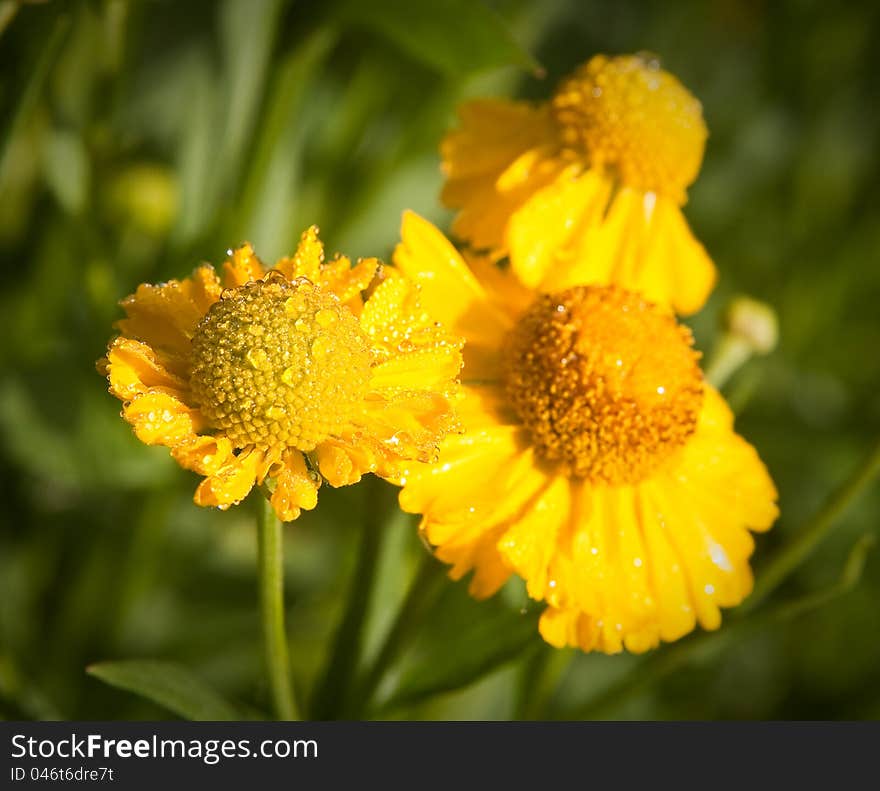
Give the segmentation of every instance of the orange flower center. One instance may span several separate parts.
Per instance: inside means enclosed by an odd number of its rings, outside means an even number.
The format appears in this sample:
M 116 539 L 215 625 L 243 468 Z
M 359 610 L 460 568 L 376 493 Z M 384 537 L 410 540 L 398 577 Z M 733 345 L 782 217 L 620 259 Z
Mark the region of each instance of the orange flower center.
M 703 398 L 702 376 L 689 330 L 676 322 L 674 317 L 642 299 L 639 295 L 614 286 L 579 286 L 558 293 L 539 296 L 513 329 L 504 360 L 506 394 L 542 457 L 565 464 L 567 473 L 612 485 L 632 484 L 645 479 L 679 448 L 695 430 Z
M 593 58 L 561 83 L 552 100 L 553 113 L 559 124 L 564 144 L 573 152 L 586 154 L 591 166 L 609 170 L 626 186 L 663 195 L 682 205 L 686 199 L 686 188 L 695 180 L 700 168 L 708 132 L 702 116 L 701 104 L 674 76 L 660 68 L 657 60 L 640 56 L 605 57 L 600 55 Z
M 197 326 L 192 342 L 190 386 L 195 403 L 213 428 L 227 436 L 237 448 L 253 444 L 262 448 L 285 446 L 307 451 L 349 424 L 369 385 L 371 360 L 370 345 L 355 316 L 333 295 L 303 277 L 289 282 L 281 273 L 272 271 L 264 279 L 225 291 Z

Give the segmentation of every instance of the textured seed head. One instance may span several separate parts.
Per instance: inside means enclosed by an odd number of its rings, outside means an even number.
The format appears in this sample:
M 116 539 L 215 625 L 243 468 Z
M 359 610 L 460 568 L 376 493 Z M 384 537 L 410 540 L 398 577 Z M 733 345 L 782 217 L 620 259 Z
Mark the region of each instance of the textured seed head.
M 626 186 L 663 195 L 681 204 L 686 201 L 686 188 L 695 180 L 701 165 L 708 132 L 702 116 L 702 105 L 674 76 L 660 68 L 656 59 L 642 55 L 610 57 L 600 55 L 593 58 L 561 83 L 552 100 L 553 113 L 559 124 L 565 145 L 572 151 L 586 156 L 592 166 L 612 171 Z
M 612 485 L 632 484 L 645 479 L 695 431 L 703 395 L 702 377 L 689 330 L 677 323 L 673 316 L 644 301 L 639 295 L 614 286 L 579 286 L 554 294 L 539 296 L 511 333 L 504 362 L 506 393 L 540 455 L 549 460 L 565 463 L 568 473 Z
M 281 273 L 272 271 L 264 279 L 225 291 L 197 326 L 192 345 L 190 386 L 195 402 L 212 427 L 228 436 L 237 448 L 252 444 L 262 448 L 285 446 L 307 451 L 329 436 L 346 427 L 366 391 L 370 377 L 371 356 L 368 341 L 356 317 L 331 294 L 304 278 L 288 281 Z

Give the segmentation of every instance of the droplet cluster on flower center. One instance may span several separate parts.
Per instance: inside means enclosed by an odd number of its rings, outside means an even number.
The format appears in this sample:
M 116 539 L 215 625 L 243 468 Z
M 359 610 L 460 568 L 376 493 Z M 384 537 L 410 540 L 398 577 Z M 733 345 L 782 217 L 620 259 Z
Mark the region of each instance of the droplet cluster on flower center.
M 558 293 L 539 296 L 511 333 L 504 361 L 506 395 L 525 426 L 539 454 L 550 461 L 564 462 L 568 473 L 613 485 L 631 484 L 645 479 L 688 439 L 696 427 L 703 396 L 702 376 L 689 330 L 636 294 L 614 286 L 579 286 Z
M 656 60 L 637 55 L 613 57 L 596 56 L 561 83 L 552 100 L 553 113 L 559 124 L 564 143 L 571 150 L 585 154 L 591 166 L 612 171 L 624 185 L 663 195 L 683 205 L 686 199 L 686 189 L 696 178 L 701 166 L 707 133 L 700 102 L 671 74 L 661 69 Z
M 286 446 L 308 451 L 329 436 L 343 429 L 350 421 L 369 384 L 371 359 L 370 347 L 356 317 L 336 297 L 303 277 L 289 282 L 280 272 L 270 272 L 265 278 L 225 292 L 199 323 L 192 341 L 190 386 L 194 401 L 213 428 L 225 434 L 237 448 L 252 444 L 262 448 Z

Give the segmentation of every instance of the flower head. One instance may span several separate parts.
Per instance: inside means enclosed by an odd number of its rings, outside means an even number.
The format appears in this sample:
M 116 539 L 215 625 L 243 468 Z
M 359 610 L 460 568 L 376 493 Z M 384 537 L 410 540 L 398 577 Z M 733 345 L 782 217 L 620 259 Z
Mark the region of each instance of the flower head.
M 119 322 L 120 336 L 112 340 L 99 368 L 108 378 L 111 393 L 124 402 L 123 415 L 143 443 L 167 445 L 180 465 L 205 476 L 195 495 L 196 504 L 226 508 L 242 500 L 256 483 L 269 482 L 274 510 L 283 521 L 315 506 L 322 479 L 335 486 L 354 483 L 367 471 L 395 479 L 404 460 L 432 461 L 441 437 L 456 426 L 451 407 L 461 363 L 461 341 L 437 324 L 421 306 L 417 287 L 371 258 L 354 265 L 342 256 L 326 264 L 315 227 L 304 234 L 296 254 L 267 271 L 248 244 L 231 253 L 220 277 L 209 264 L 199 267 L 191 277 L 158 285 L 143 285 L 121 303 L 128 317 Z
M 619 284 L 684 314 L 697 311 L 705 301 L 715 281 L 715 268 L 700 243 L 693 236 L 681 212 L 688 186 L 695 180 L 701 166 L 707 133 L 700 103 L 654 59 L 643 55 L 608 57 L 599 54 L 562 81 L 550 101 L 538 105 L 498 100 L 476 100 L 460 108 L 461 127 L 447 136 L 442 145 L 447 182 L 442 195 L 446 205 L 460 210 L 452 230 L 475 248 L 496 257 L 509 256 L 512 269 L 525 285 L 559 290 L 582 283 Z
M 425 300 L 440 307 L 439 317 L 466 336 L 463 397 L 459 411 L 465 432 L 443 440 L 439 465 L 411 464 L 404 474 L 400 502 L 405 510 L 423 514 L 421 531 L 456 579 L 473 570 L 470 591 L 479 598 L 493 594 L 514 572 L 525 579 L 529 595 L 548 604 L 540 623 L 542 635 L 551 643 L 607 652 L 644 650 L 681 637 L 698 623 L 712 629 L 720 624 L 720 608 L 736 605 L 751 591 L 751 532 L 769 528 L 777 516 L 775 487 L 753 448 L 733 431 L 733 417 L 720 395 L 703 381 L 690 332 L 677 323 L 671 311 L 617 285 L 589 285 L 531 291 L 483 259 L 466 262 L 434 227 L 412 214 L 405 218 L 395 263 L 422 284 Z

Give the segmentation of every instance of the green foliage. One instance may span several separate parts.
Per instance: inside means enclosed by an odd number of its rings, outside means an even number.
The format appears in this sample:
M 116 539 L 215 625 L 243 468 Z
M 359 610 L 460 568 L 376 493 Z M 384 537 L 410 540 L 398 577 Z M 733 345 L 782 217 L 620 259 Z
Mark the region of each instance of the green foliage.
M 475 607 L 462 583 L 448 586 L 431 611 L 417 634 L 417 652 L 404 666 L 399 682 L 389 698 L 379 706 L 382 713 L 396 712 L 405 707 L 420 703 L 437 695 L 466 687 L 517 658 L 521 658 L 534 643 L 537 629 L 537 608 L 516 610 L 495 599 Z M 450 650 L 450 646 L 460 646 L 461 650 Z
M 453 76 L 465 76 L 471 73 L 513 64 L 529 68 L 538 74 L 541 70 L 535 59 L 517 44 L 498 16 L 480 2 L 469 0 L 436 0 L 430 3 L 415 4 L 402 0 L 381 0 L 367 4 L 353 0 L 341 3 L 340 16 L 342 21 L 371 29 L 385 36 L 411 57 Z
M 0 513 L 0 716 L 22 718 L 233 717 L 270 709 L 259 629 L 254 526 L 247 508 L 214 513 L 191 504 L 196 477 L 176 468 L 165 450 L 136 442 L 94 368 L 120 315 L 115 303 L 142 283 L 183 276 L 202 260 L 221 262 L 226 249 L 248 238 L 267 259 L 290 251 L 303 228 L 316 223 L 330 250 L 387 257 L 397 239 L 401 212 L 409 207 L 445 225 L 437 147 L 460 99 L 477 94 L 546 98 L 558 78 L 596 52 L 654 51 L 702 101 L 711 134 L 704 167 L 684 211 L 723 274 L 716 294 L 692 323 L 701 349 L 713 349 L 720 312 L 733 294 L 746 293 L 775 306 L 781 343 L 773 355 L 749 363 L 726 385 L 740 432 L 757 447 L 779 487 L 782 518 L 769 534 L 757 538 L 756 569 L 796 548 L 797 559 L 754 614 L 728 614 L 722 629 L 641 657 L 584 655 L 544 668 L 539 696 L 525 707 L 539 718 L 577 711 L 615 718 L 863 718 L 880 716 L 880 554 L 855 543 L 880 525 L 880 492 L 874 484 L 815 541 L 802 539 L 802 528 L 867 456 L 880 430 L 880 269 L 875 264 L 880 243 L 880 118 L 871 45 L 879 14 L 875 3 L 675 3 L 496 0 L 490 4 L 453 0 L 420 3 L 212 0 L 172 3 L 58 0 L 20 6 L 0 32 Z M 466 583 L 439 582 L 440 599 L 425 605 L 376 693 L 379 716 L 478 719 L 514 716 L 520 691 L 534 685 L 538 609 L 511 590 L 482 603 L 466 596 Z M 357 569 L 362 491 L 322 489 L 320 507 L 284 530 L 291 666 L 298 691 L 312 688 L 325 671 Z M 411 518 L 385 525 L 365 631 L 354 640 L 362 655 L 343 664 L 357 677 L 379 652 L 423 551 Z M 149 657 L 144 661 L 106 662 L 109 657 Z
M 215 691 L 206 685 L 185 668 L 175 663 L 150 660 L 128 660 L 115 662 L 105 662 L 92 665 L 86 669 L 89 674 L 110 685 L 139 695 L 188 720 L 201 721 L 232 721 L 246 718 Z

